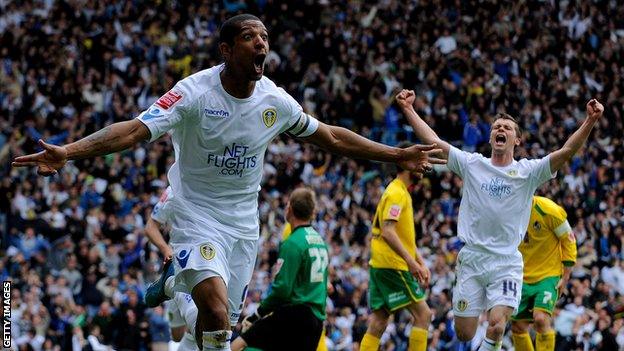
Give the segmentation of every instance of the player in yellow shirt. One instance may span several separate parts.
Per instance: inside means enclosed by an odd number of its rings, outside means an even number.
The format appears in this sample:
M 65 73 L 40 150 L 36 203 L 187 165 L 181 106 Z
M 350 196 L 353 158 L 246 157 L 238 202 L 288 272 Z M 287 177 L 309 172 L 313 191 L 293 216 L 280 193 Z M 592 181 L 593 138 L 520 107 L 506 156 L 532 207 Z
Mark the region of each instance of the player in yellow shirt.
M 529 224 L 525 238 L 519 247 L 524 262 L 523 281 L 520 306 L 516 315 L 512 317 L 512 337 L 514 346 L 517 351 L 553 351 L 555 346 L 555 333 L 552 327 L 552 314 L 560 291 L 566 286 L 577 255 L 576 241 L 564 209 L 548 198 L 538 196 L 534 196 Z M 537 334 L 534 348 L 528 330 L 531 322 Z
M 430 273 L 423 260 L 417 252 L 412 201 L 408 187 L 417 180 L 416 175 L 406 170 L 399 169 L 397 176 L 386 188 L 377 207 L 373 221 L 371 249 L 369 291 L 369 306 L 372 312 L 369 318 L 367 331 L 361 342 L 360 351 L 378 351 L 381 337 L 387 326 L 390 314 L 402 308 L 408 308 L 414 319 L 413 327 L 409 337 L 409 351 L 425 351 L 427 346 L 428 330 L 432 313 L 425 300 L 425 289 L 429 281 Z
M 325 342 L 326 336 L 325 328 L 323 328 L 322 331 L 316 351 L 328 351 L 328 349 Z M 290 223 L 286 222 L 282 233 L 282 237 L 281 240 L 283 241 L 287 239 L 290 235 L 292 233 L 292 229 Z

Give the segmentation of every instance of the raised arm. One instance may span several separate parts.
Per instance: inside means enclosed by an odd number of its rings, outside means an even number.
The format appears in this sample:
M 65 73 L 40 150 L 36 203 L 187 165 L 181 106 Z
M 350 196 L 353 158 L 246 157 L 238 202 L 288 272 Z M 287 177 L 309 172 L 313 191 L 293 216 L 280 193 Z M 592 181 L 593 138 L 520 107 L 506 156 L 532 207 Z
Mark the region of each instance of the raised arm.
M 396 96 L 396 100 L 418 138 L 428 144 L 436 144 L 438 148 L 440 148 L 445 159 L 448 159 L 449 149 L 450 151 L 450 145 L 446 142 L 440 139 L 433 129 L 431 129 L 423 119 L 418 115 L 413 106 L 415 99 L 415 95 L 414 91 L 404 89 Z
M 302 139 L 303 140 L 314 144 L 330 152 L 351 158 L 368 159 L 378 161 L 395 163 L 399 164 L 402 168 L 422 173 L 431 169 L 431 164 L 446 164 L 445 160 L 439 159 L 431 156 L 439 154 L 443 151 L 434 145 L 414 145 L 404 149 L 392 147 L 372 141 L 342 127 L 332 126 L 319 122 L 319 126 L 315 133 Z
M 141 141 L 148 140 L 150 136 L 150 132 L 146 126 L 138 119 L 134 119 L 129 121 L 119 122 L 106 127 L 82 139 L 64 146 L 58 146 L 46 143 L 42 140 L 39 140 L 39 144 L 43 149 L 43 151 L 33 154 L 17 157 L 12 164 L 15 167 L 28 167 L 37 166 L 39 175 L 47 176 L 55 174 L 59 169 L 63 167 L 68 160 L 74 160 L 104 155 L 124 150 Z
M 562 148 L 555 151 L 550 154 L 550 165 L 551 173 L 558 171 L 562 166 L 572 158 L 585 143 L 593 127 L 603 114 L 604 106 L 595 99 L 591 99 L 586 106 L 587 115 L 581 126 L 570 136 Z

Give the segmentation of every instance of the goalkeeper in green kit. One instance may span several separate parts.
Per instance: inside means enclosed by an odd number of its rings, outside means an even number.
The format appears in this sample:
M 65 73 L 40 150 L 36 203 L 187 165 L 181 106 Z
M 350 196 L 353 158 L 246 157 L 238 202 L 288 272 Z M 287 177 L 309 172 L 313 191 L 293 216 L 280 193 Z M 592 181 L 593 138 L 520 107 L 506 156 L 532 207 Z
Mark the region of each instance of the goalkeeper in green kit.
M 278 351 L 282 350 L 315 351 L 321 334 L 326 315 L 325 311 L 327 294 L 327 270 L 329 259 L 327 247 L 323 239 L 311 226 L 316 200 L 312 190 L 300 187 L 292 192 L 286 210 L 286 218 L 293 228 L 292 234 L 280 246 L 277 268 L 278 272 L 269 294 L 260 304 L 256 313 L 244 319 L 242 334 L 231 345 L 232 351 L 253 350 Z

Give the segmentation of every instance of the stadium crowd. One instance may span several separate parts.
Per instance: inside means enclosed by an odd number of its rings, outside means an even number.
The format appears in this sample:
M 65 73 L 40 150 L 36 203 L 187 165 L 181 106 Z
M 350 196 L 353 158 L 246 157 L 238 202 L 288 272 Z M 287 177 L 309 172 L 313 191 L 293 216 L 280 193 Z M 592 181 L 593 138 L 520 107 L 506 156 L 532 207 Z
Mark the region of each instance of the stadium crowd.
M 442 137 L 465 150 L 487 150 L 490 118 L 500 109 L 518 117 L 525 136 L 517 157 L 539 158 L 560 144 L 584 117 L 584 103 L 593 96 L 605 104 L 605 116 L 585 148 L 558 177 L 537 191 L 565 207 L 578 242 L 579 259 L 554 315 L 558 350 L 624 350 L 623 319 L 615 313 L 624 302 L 624 96 L 624 8 L 615 1 L 356 1 L 348 2 L 255 0 L 126 2 L 82 0 L 0 1 L 0 277 L 12 280 L 12 330 L 14 350 L 149 350 L 152 344 L 171 340 L 166 315 L 162 308 L 147 310 L 142 300 L 147 283 L 156 278 L 163 262 L 155 247 L 148 244 L 143 232 L 145 220 L 167 184 L 166 173 L 175 155 L 167 137 L 123 153 L 69 163 L 57 177 L 39 178 L 33 170 L 11 169 L 10 159 L 36 150 L 39 137 L 51 143 L 69 143 L 110 123 L 135 118 L 180 78 L 220 62 L 215 38 L 220 22 L 240 10 L 258 14 L 270 30 L 271 49 L 265 73 L 299 100 L 305 110 L 325 122 L 339 124 L 387 144 L 414 138 L 393 99 L 399 88 L 415 89 L 417 110 Z M 262 230 L 257 266 L 249 290 L 245 312 L 251 313 L 268 289 L 284 222 L 283 211 L 289 191 L 299 184 L 311 185 L 319 196 L 320 208 L 314 225 L 331 247 L 330 278 L 332 283 L 326 328 L 329 350 L 355 350 L 366 329 L 369 234 L 374 207 L 394 171 L 385 165 L 334 157 L 283 136 L 270 145 L 260 199 Z M 437 168 L 412 189 L 419 249 L 433 272 L 427 298 L 434 313 L 429 348 L 433 350 L 459 350 L 453 327 L 450 291 L 454 278 L 454 261 L 460 245 L 455 235 L 461 180 L 444 168 Z M 407 313 L 395 315 L 382 340 L 385 350 L 405 350 L 410 328 Z

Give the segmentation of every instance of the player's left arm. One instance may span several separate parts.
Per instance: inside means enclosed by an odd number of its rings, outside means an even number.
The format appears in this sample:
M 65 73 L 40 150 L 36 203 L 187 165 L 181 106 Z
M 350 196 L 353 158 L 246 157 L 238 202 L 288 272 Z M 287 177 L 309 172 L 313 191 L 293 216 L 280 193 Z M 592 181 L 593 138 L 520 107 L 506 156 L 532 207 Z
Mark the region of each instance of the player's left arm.
M 422 173 L 431 169 L 433 164 L 446 164 L 446 160 L 434 157 L 434 155 L 438 155 L 442 154 L 442 150 L 435 145 L 413 145 L 404 149 L 392 147 L 367 139 L 345 128 L 325 124 L 319 121 L 317 130 L 312 134 L 301 139 L 305 141 L 312 143 L 330 152 L 351 158 L 362 159 L 366 159 L 383 162 L 397 163 L 403 168 Z
M 567 282 L 569 281 L 572 269 L 576 262 L 577 254 L 576 240 L 571 227 L 567 219 L 567 214 L 564 209 L 559 206 L 556 206 L 549 215 L 550 219 L 549 224 L 552 231 L 558 239 L 560 243 L 562 256 L 561 260 L 563 267 L 563 274 L 557 286 L 558 291 L 560 292 L 567 286 Z
M 298 272 L 302 263 L 303 254 L 293 241 L 287 240 L 282 243 L 279 254 L 278 262 L 281 266 L 276 276 L 268 296 L 261 302 L 257 312 L 259 316 L 263 316 L 273 311 L 275 308 L 288 301 L 294 288 Z
M 603 114 L 604 106 L 595 99 L 591 99 L 586 106 L 587 116 L 583 123 L 568 139 L 562 148 L 555 151 L 550 154 L 550 167 L 551 173 L 555 173 L 567 162 L 568 162 L 585 143 L 593 127 Z
M 165 258 L 165 261 L 171 260 L 173 256 L 173 252 L 165 240 L 160 230 L 161 223 L 150 217 L 147 222 L 145 228 L 145 234 L 151 243 L 158 247 L 158 248 Z

